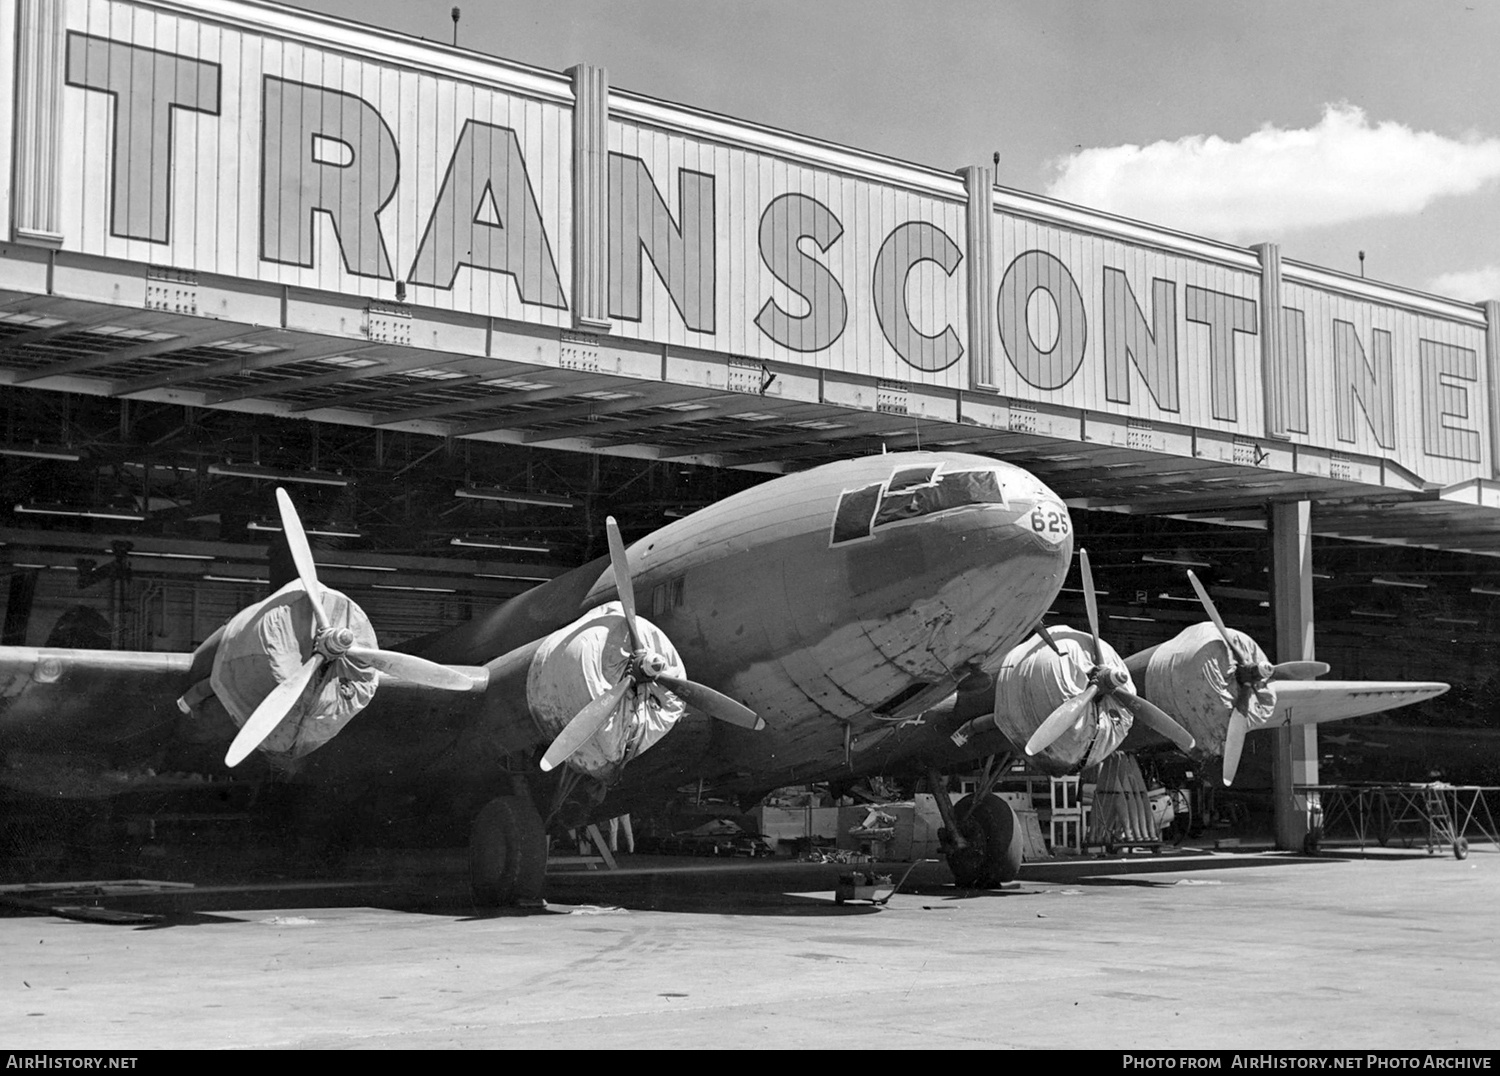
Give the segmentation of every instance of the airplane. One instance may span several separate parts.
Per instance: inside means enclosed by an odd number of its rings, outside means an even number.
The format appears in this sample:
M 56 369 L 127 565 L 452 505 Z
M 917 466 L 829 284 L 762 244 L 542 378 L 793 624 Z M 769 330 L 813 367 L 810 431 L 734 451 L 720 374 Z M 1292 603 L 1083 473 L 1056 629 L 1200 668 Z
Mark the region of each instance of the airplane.
M 501 904 L 540 899 L 548 827 L 572 826 L 661 805 L 693 782 L 752 802 L 776 787 L 900 770 L 928 775 L 986 754 L 983 736 L 967 752 L 949 741 L 954 724 L 922 717 L 940 698 L 988 692 L 1000 660 L 1038 624 L 1056 597 L 1071 560 L 1074 527 L 1062 500 L 1031 474 L 1007 462 L 959 453 L 912 452 L 840 461 L 763 483 L 667 525 L 626 547 L 610 521 L 609 552 L 472 620 L 393 650 L 380 649 L 367 619 L 352 601 L 322 584 L 292 501 L 280 490 L 276 499 L 298 577 L 238 614 L 189 655 L 0 646 L 0 752 L 80 752 L 122 768 L 144 760 L 219 777 L 251 756 L 278 788 L 293 789 L 297 824 L 312 831 L 340 829 L 364 814 L 386 824 L 420 818 L 437 829 L 469 824 L 471 882 L 477 903 Z M 955 804 L 938 795 L 955 877 L 962 884 L 1000 884 L 1020 869 L 1019 834 L 1010 808 L 986 792 Z

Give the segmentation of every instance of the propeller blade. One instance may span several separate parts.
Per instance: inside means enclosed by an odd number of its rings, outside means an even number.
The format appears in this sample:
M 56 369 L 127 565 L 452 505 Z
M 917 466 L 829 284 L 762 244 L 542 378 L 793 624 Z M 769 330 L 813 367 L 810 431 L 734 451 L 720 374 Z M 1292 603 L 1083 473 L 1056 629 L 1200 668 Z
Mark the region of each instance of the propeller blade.
M 1134 717 L 1147 727 L 1170 740 L 1182 751 L 1190 751 L 1195 745 L 1195 741 L 1191 734 L 1164 711 L 1143 697 L 1123 690 L 1117 690 L 1113 696 L 1132 713 Z
M 1092 701 L 1098 690 L 1098 684 L 1090 684 L 1084 692 L 1060 704 L 1044 721 L 1033 734 L 1025 746 L 1026 755 L 1034 755 L 1045 749 L 1058 739 L 1084 712 Z
M 1098 609 L 1093 579 L 1086 550 L 1080 549 L 1079 554 L 1086 606 L 1092 636 L 1094 664 L 1098 665 L 1102 663 L 1102 654 L 1100 642 Z
M 276 729 L 309 684 L 323 662 L 321 655 L 313 654 L 294 675 L 283 681 L 264 698 L 239 731 L 225 757 L 226 767 L 235 767 Z
M 636 612 L 633 591 L 633 584 L 623 543 L 615 520 L 612 516 L 606 518 L 606 528 L 612 568 L 619 598 L 624 610 L 633 649 L 640 650 L 643 646 L 636 620 Z
M 304 530 L 290 497 L 284 488 L 277 487 L 276 496 L 284 534 L 302 585 L 309 597 L 320 630 L 327 631 L 331 625 L 322 604 L 322 590 L 316 575 L 316 568 Z
M 611 714 L 633 684 L 632 679 L 628 676 L 621 680 L 608 692 L 596 698 L 576 714 L 549 747 L 539 765 L 543 772 L 548 772 L 571 756 L 606 723 Z
M 1035 630 L 1052 652 L 1059 657 L 1063 656 L 1061 651 L 1051 636 L 1044 624 L 1038 623 Z
M 1188 569 L 1187 575 L 1198 596 L 1200 601 L 1228 648 L 1232 659 L 1238 663 L 1239 658 L 1234 644 L 1223 621 L 1206 590 L 1192 570 Z
M 713 718 L 741 727 L 759 731 L 765 727 L 765 722 L 753 711 L 731 698 L 702 684 L 668 675 L 658 675 L 654 680 L 674 693 L 686 703 Z
M 1232 785 L 1239 763 L 1249 725 L 1248 716 L 1238 704 L 1230 715 L 1224 747 L 1223 766 L 1223 782 L 1226 787 Z
M 352 645 L 345 653 L 351 661 L 395 676 L 404 681 L 436 689 L 459 691 L 469 690 L 475 685 L 469 677 L 444 665 L 408 654 Z
M 1329 664 L 1319 661 L 1289 661 L 1275 665 L 1271 676 L 1268 682 L 1273 682 L 1279 680 L 1311 680 L 1327 674 L 1332 668 Z

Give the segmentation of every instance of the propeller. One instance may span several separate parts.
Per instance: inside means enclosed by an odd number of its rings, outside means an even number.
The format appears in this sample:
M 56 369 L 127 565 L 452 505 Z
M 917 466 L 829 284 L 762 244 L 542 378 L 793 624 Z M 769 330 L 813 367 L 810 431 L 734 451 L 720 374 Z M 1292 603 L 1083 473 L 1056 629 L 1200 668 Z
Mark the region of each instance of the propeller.
M 612 571 L 626 623 L 632 649 L 620 680 L 607 692 L 588 703 L 573 717 L 544 753 L 539 768 L 549 772 L 573 754 L 603 726 L 631 689 L 655 682 L 675 694 L 685 703 L 715 719 L 758 732 L 766 723 L 747 707 L 727 696 L 702 684 L 665 673 L 666 659 L 646 645 L 637 622 L 632 579 L 623 543 L 615 518 L 607 517 L 606 524 Z
M 348 627 L 333 627 L 322 602 L 323 593 L 307 538 L 291 499 L 284 489 L 277 487 L 276 496 L 284 534 L 301 583 L 311 605 L 315 621 L 312 654 L 294 675 L 283 681 L 264 698 L 239 731 L 225 757 L 226 766 L 235 767 L 275 730 L 325 664 L 343 657 L 357 665 L 372 668 L 412 683 L 441 690 L 463 691 L 474 687 L 471 679 L 454 669 L 416 656 L 355 644 L 355 633 Z
M 1078 724 L 1094 701 L 1112 697 L 1147 727 L 1167 738 L 1184 750 L 1189 750 L 1195 742 L 1190 734 L 1164 711 L 1130 689 L 1128 673 L 1122 667 L 1103 664 L 1099 634 L 1099 622 L 1096 594 L 1087 552 L 1080 549 L 1080 565 L 1093 650 L 1093 662 L 1087 673 L 1087 685 L 1084 691 L 1060 704 L 1039 726 L 1025 745 L 1026 755 L 1035 755 L 1052 744 L 1069 728 Z M 1037 632 L 1060 657 L 1060 651 L 1043 626 L 1038 625 Z
M 1269 683 L 1279 680 L 1308 680 L 1326 674 L 1332 667 L 1321 661 L 1291 661 L 1273 665 L 1238 645 L 1230 634 L 1204 586 L 1191 569 L 1187 575 L 1202 605 L 1222 638 L 1235 665 L 1234 679 L 1238 686 L 1226 733 L 1223 763 L 1223 783 L 1230 786 L 1237 771 L 1250 721 L 1249 704 L 1255 693 Z

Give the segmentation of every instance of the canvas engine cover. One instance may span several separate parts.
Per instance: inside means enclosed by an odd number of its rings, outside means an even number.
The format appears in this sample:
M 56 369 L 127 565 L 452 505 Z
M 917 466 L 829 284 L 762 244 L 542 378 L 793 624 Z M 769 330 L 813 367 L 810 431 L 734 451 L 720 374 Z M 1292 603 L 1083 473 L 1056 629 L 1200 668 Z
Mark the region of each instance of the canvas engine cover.
M 1213 623 L 1204 622 L 1189 627 L 1155 649 L 1148 662 L 1145 677 L 1153 701 L 1186 726 L 1196 740 L 1196 750 L 1209 754 L 1222 754 L 1229 716 L 1240 688 L 1235 679 L 1236 663 Z M 1276 696 L 1265 686 L 1251 693 L 1248 709 L 1251 729 L 1266 724 L 1275 710 Z M 1241 652 L 1266 662 L 1264 651 L 1247 635 L 1232 628 L 1228 630 Z
M 214 660 L 210 681 L 215 694 L 238 725 L 243 726 L 263 699 L 284 680 L 293 676 L 313 653 L 314 615 L 309 598 L 299 582 L 292 582 L 264 601 L 240 611 L 226 626 Z M 299 758 L 324 744 L 340 731 L 344 724 L 368 705 L 376 691 L 378 673 L 341 658 L 324 664 L 287 716 L 260 745 L 261 751 L 287 759 Z M 354 632 L 356 645 L 374 648 L 379 644 L 366 614 L 351 600 L 337 591 L 323 588 L 323 607 L 333 628 L 347 627 Z
M 625 674 L 631 647 L 628 627 L 620 603 L 613 602 L 600 606 L 544 640 L 532 658 L 527 677 L 527 697 L 531 712 L 549 737 L 554 737 L 593 699 L 608 693 Z M 657 742 L 674 726 L 685 710 L 684 703 L 668 690 L 651 682 L 630 689 L 602 728 L 567 760 L 567 765 L 606 782 L 612 780 L 627 761 Z M 664 633 L 639 615 L 636 621 L 643 645 L 659 654 L 667 662 L 663 673 L 681 678 L 686 676 L 680 656 Z
M 1065 656 L 1061 659 L 1036 635 L 1008 652 L 996 677 L 994 718 L 997 726 L 1018 748 L 1024 746 L 1048 715 L 1065 701 L 1083 693 L 1088 685 L 1087 674 L 1092 665 L 1092 639 L 1088 634 L 1065 626 L 1049 628 L 1049 633 Z M 1082 728 L 1067 730 L 1033 759 L 1047 773 L 1059 776 L 1075 772 L 1091 757 L 1099 759 L 1119 746 L 1131 727 L 1133 716 L 1113 698 L 1097 699 L 1087 710 Z M 1122 659 L 1107 642 L 1099 641 L 1104 665 L 1124 668 Z M 1127 682 L 1127 690 L 1134 691 L 1134 682 Z

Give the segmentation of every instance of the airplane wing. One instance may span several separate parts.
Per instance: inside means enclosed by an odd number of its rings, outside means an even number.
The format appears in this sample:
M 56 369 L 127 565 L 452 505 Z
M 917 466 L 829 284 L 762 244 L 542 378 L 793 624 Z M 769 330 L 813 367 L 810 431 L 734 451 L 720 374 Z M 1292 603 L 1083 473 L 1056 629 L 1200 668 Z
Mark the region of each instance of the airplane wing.
M 170 728 L 183 716 L 177 702 L 207 675 L 210 662 L 186 653 L 112 651 L 60 648 L 0 647 L 0 746 L 24 738 L 27 744 L 69 747 L 79 749 L 123 744 L 159 729 Z M 476 709 L 488 680 L 488 670 L 475 666 L 454 666 L 476 683 L 473 692 L 437 691 L 381 673 L 378 687 L 387 700 L 411 702 L 418 695 L 430 705 L 447 704 L 457 709 Z
M 1449 684 L 1437 682 L 1309 681 L 1277 681 L 1269 686 L 1276 696 L 1276 707 L 1269 722 L 1271 726 L 1316 724 L 1362 716 L 1419 702 L 1439 696 L 1448 690 Z

